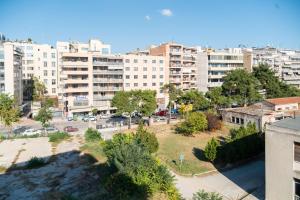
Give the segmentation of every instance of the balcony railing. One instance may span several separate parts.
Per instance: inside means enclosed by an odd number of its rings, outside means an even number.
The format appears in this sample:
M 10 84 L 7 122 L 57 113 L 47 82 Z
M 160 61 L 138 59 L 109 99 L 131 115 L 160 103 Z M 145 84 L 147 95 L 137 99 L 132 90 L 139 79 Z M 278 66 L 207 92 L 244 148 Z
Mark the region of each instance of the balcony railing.
M 124 88 L 120 87 L 106 87 L 94 86 L 93 89 L 95 91 L 120 91 Z
M 94 77 L 93 82 L 104 83 L 123 83 L 123 79 L 116 79 L 102 78 L 95 78 Z
M 300 200 L 300 196 L 296 195 L 294 195 L 294 200 Z

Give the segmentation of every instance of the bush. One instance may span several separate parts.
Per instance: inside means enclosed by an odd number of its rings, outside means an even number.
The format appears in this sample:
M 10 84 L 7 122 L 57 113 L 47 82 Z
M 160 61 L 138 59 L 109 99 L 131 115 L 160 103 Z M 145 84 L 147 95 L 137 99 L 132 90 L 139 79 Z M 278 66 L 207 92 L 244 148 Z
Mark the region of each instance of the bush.
M 219 142 L 214 138 L 212 138 L 207 144 L 205 148 L 204 154 L 207 159 L 212 162 L 216 159 L 217 153 L 217 147 L 219 146 Z
M 70 136 L 68 133 L 64 132 L 57 132 L 55 133 L 49 134 L 49 142 L 60 142 L 65 139 L 69 138 Z
M 217 193 L 213 192 L 206 192 L 203 190 L 201 190 L 199 191 L 194 194 L 193 195 L 193 200 L 221 200 L 223 199 L 221 195 Z
M 31 169 L 41 167 L 45 165 L 46 164 L 44 160 L 44 159 L 36 157 L 32 157 L 27 163 L 25 167 L 28 169 Z
M 159 145 L 158 141 L 154 133 L 150 132 L 149 132 L 145 129 L 144 129 L 142 124 L 140 124 L 137 131 L 135 136 L 134 138 L 138 145 L 142 146 L 145 149 L 150 153 L 154 153 L 158 151 Z
M 181 133 L 185 135 L 191 135 L 196 132 L 206 130 L 208 126 L 205 114 L 204 114 L 201 112 L 193 112 L 188 115 L 187 114 L 186 120 L 179 125 L 176 129 L 176 132 Z
M 101 134 L 96 130 L 91 128 L 88 128 L 85 132 L 85 139 L 87 142 L 98 141 L 102 140 Z
M 210 112 L 207 112 L 205 113 L 208 124 L 208 129 L 209 131 L 220 130 L 222 127 L 222 123 L 218 116 Z

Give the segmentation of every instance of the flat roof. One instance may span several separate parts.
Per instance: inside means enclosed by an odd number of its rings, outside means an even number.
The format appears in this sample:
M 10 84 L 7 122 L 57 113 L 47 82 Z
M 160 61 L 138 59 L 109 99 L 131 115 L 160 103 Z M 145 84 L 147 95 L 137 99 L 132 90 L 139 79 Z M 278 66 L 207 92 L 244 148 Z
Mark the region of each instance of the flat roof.
M 300 133 L 300 116 L 296 116 L 295 118 L 288 118 L 272 123 L 270 126 L 282 128 L 288 129 L 296 131 L 299 131 Z
M 224 111 L 237 113 L 250 115 L 255 116 L 261 116 L 270 114 L 274 111 L 267 110 L 264 110 L 260 108 L 261 107 L 254 105 L 253 105 L 246 107 L 242 107 L 232 108 L 224 109 Z

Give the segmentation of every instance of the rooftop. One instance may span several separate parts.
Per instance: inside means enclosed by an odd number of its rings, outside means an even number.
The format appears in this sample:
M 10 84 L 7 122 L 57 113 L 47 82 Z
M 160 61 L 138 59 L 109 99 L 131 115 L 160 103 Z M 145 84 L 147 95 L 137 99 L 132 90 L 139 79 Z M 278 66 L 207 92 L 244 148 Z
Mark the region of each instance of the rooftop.
M 284 128 L 296 131 L 300 131 L 300 116 L 298 116 L 294 118 L 287 118 L 273 123 L 271 126 L 275 127 Z
M 287 98 L 282 98 L 266 99 L 265 101 L 270 103 L 274 105 L 290 104 L 293 103 L 300 103 L 300 97 L 285 97 Z
M 255 116 L 261 116 L 270 114 L 274 111 L 266 110 L 261 109 L 261 107 L 256 105 L 250 105 L 252 106 L 244 107 L 233 108 L 223 109 L 226 111 L 245 114 Z

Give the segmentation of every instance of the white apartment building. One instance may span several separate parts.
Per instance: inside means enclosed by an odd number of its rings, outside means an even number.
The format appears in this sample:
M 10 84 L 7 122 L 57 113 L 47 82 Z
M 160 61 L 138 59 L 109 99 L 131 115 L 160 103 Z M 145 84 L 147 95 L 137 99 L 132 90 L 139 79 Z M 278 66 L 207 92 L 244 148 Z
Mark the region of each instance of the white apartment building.
M 14 96 L 14 97 L 19 105 L 21 105 L 23 100 L 22 71 L 22 57 L 23 55 L 22 50 L 17 47 L 12 43 L 10 42 L 0 41 L 0 93 L 6 93 Z
M 237 69 L 242 69 L 244 64 L 244 56 L 241 48 L 228 48 L 226 49 L 217 50 L 213 49 L 205 49 L 203 52 L 199 53 L 199 68 L 201 73 L 199 73 L 199 90 L 205 92 L 211 88 L 218 87 L 222 86 L 224 76 L 230 71 Z
M 150 55 L 157 56 L 164 56 L 166 59 L 166 65 L 170 69 L 166 71 L 166 76 L 168 76 L 167 82 L 174 84 L 176 88 L 184 90 L 198 89 L 198 85 L 199 69 L 200 71 L 197 61 L 197 47 L 188 47 L 181 44 L 174 43 L 172 42 L 162 44 L 158 46 L 150 48 Z
M 276 122 L 271 125 L 267 126 L 265 137 L 265 172 L 266 176 L 265 178 L 266 200 L 300 200 L 300 117 L 286 119 Z
M 300 51 L 298 50 L 279 49 L 271 47 L 266 47 L 264 48 L 255 48 L 246 50 L 251 56 L 252 61 L 248 63 L 246 67 L 252 70 L 253 67 L 257 67 L 261 63 L 268 64 L 278 78 L 288 84 L 300 88 Z
M 27 85 L 32 84 L 32 78 L 35 77 L 45 84 L 46 88 L 46 96 L 56 97 L 58 88 L 57 82 L 57 50 L 50 45 L 46 44 L 39 44 L 33 43 L 29 41 L 22 41 L 20 42 L 14 42 L 14 45 L 18 47 L 23 50 L 24 55 L 22 59 L 22 64 L 23 66 L 22 71 L 22 75 L 24 86 L 25 91 L 24 92 L 24 99 L 26 100 L 30 98 L 31 94 L 26 92 Z
M 127 91 L 132 90 L 136 90 L 140 89 L 143 90 L 147 89 L 156 91 L 156 96 L 158 107 L 162 109 L 167 107 L 168 100 L 162 88 L 167 82 L 168 84 L 166 74 L 168 74 L 168 66 L 166 65 L 166 61 L 165 57 L 161 56 L 152 56 L 145 53 L 134 53 L 136 54 L 130 53 L 132 54 L 123 55 L 124 63 L 124 90 Z

